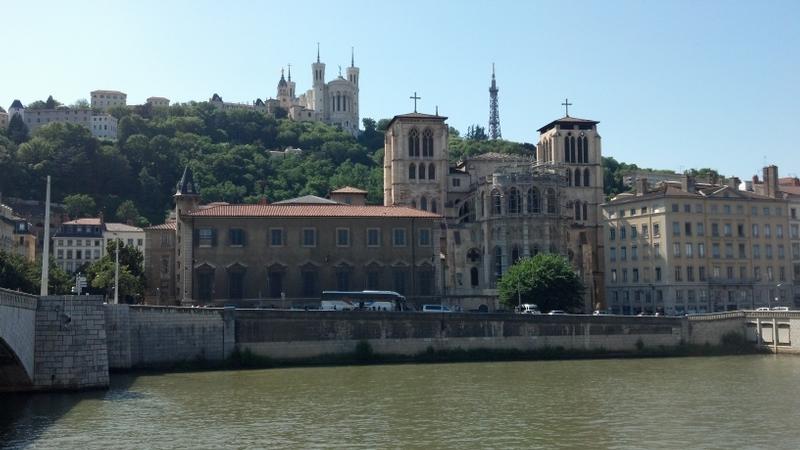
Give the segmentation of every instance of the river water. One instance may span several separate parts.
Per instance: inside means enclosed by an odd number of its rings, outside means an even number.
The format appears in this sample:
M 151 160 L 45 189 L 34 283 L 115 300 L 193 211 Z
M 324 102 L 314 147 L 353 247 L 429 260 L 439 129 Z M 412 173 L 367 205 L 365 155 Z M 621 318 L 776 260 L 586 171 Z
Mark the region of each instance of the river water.
M 401 365 L 302 368 L 113 376 L 111 390 L 87 393 L 0 396 L 0 446 L 49 449 L 172 448 L 298 448 L 321 447 L 358 448 L 720 448 L 800 449 L 800 357 L 767 356 Z

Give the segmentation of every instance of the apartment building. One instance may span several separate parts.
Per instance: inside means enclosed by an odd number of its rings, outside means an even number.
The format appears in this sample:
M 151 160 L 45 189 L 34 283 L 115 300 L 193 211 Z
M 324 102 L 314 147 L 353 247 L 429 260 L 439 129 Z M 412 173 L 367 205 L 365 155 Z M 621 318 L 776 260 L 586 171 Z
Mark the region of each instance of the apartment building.
M 53 252 L 56 264 L 67 272 L 72 273 L 79 270 L 83 265 L 93 263 L 105 255 L 107 242 L 118 238 L 121 243 L 135 247 L 144 253 L 145 249 L 145 232 L 140 228 L 118 223 L 106 223 L 100 218 L 82 218 L 62 223 L 58 231 L 53 237 Z
M 789 252 L 791 247 L 788 202 L 774 190 L 767 195 L 739 190 L 739 180 L 735 179 L 726 184 L 695 183 L 694 178 L 686 176 L 680 183 L 666 182 L 649 189 L 646 178 L 637 180 L 635 193 L 620 194 L 602 206 L 605 226 L 606 299 L 609 309 L 615 313 L 629 314 L 659 312 L 669 314 L 698 313 L 729 310 L 793 305 L 793 277 Z
M 30 262 L 35 261 L 36 251 L 36 236 L 32 230 L 31 224 L 23 218 L 17 216 L 9 206 L 0 203 L 0 251 L 21 256 L 26 260 Z
M 123 106 L 121 107 L 127 106 L 127 94 L 119 91 L 111 90 L 96 90 L 90 92 L 90 101 L 92 109 L 98 109 L 106 111 L 110 108 L 114 107 Z

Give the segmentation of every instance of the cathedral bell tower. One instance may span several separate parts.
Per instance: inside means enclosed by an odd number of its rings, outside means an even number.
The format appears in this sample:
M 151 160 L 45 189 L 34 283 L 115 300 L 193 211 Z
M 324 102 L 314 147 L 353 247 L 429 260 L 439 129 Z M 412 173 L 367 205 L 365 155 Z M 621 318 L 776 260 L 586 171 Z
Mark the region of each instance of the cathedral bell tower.
M 319 112 L 324 111 L 325 85 L 325 64 L 320 61 L 320 56 L 319 43 L 317 43 L 317 53 L 316 62 L 312 64 L 312 75 L 313 109 Z

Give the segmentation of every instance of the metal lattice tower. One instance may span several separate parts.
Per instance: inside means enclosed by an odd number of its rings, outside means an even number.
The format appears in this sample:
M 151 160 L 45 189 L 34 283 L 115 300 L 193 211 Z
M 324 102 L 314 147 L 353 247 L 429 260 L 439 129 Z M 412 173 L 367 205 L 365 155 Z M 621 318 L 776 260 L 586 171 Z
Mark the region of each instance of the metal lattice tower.
M 489 89 L 490 97 L 490 106 L 489 129 L 489 135 L 490 139 L 499 139 L 502 137 L 501 133 L 499 116 L 498 93 L 499 90 L 496 84 L 494 62 L 492 65 L 492 74 L 491 85 Z

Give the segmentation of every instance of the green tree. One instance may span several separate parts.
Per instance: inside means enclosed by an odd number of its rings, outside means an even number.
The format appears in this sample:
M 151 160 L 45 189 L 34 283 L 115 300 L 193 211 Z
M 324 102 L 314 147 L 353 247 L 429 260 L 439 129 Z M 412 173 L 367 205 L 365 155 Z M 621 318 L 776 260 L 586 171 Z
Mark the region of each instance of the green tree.
M 9 138 L 18 145 L 25 142 L 29 139 L 29 130 L 27 126 L 24 122 L 20 114 L 14 114 L 10 120 L 8 125 L 7 134 Z
M 133 201 L 129 200 L 124 200 L 119 206 L 116 211 L 115 215 L 117 219 L 122 222 L 126 223 L 130 225 L 137 223 L 140 217 L 139 211 Z
M 469 127 L 468 126 L 468 130 L 466 134 L 466 139 L 476 141 L 484 141 L 489 139 L 485 132 L 485 128 L 478 125 L 473 125 Z
M 547 253 L 541 253 L 531 258 L 524 258 L 511 266 L 498 283 L 500 302 L 509 307 L 516 307 L 519 302 L 537 304 L 542 311 L 549 311 L 555 309 L 560 309 L 570 311 L 580 311 L 583 305 L 582 295 L 584 288 L 574 269 L 564 257 L 557 254 Z
M 45 107 L 48 109 L 53 109 L 57 107 L 62 105 L 62 103 L 55 100 L 50 94 L 47 99 L 45 103 Z
M 93 198 L 85 194 L 75 194 L 65 197 L 63 201 L 68 215 L 72 218 L 89 217 L 94 216 L 97 212 L 97 207 Z
M 119 297 L 121 302 L 130 303 L 136 303 L 143 297 L 145 282 L 143 263 L 143 254 L 134 246 L 125 244 L 119 241 L 119 276 L 120 288 Z M 112 297 L 115 284 L 116 250 L 116 241 L 110 240 L 107 244 L 105 256 L 91 264 L 86 270 L 88 284 L 91 286 L 90 292 L 101 294 Z
M 75 101 L 70 107 L 72 108 L 79 109 L 83 109 L 90 108 L 90 103 L 84 98 Z
M 32 294 L 39 294 L 40 290 L 41 270 L 41 260 L 34 262 L 29 262 L 20 256 L 6 252 L 0 251 L 0 287 L 12 290 L 16 290 Z M 61 295 L 70 293 L 72 284 L 70 276 L 57 266 L 51 258 L 50 264 L 49 275 L 48 292 L 52 295 Z

